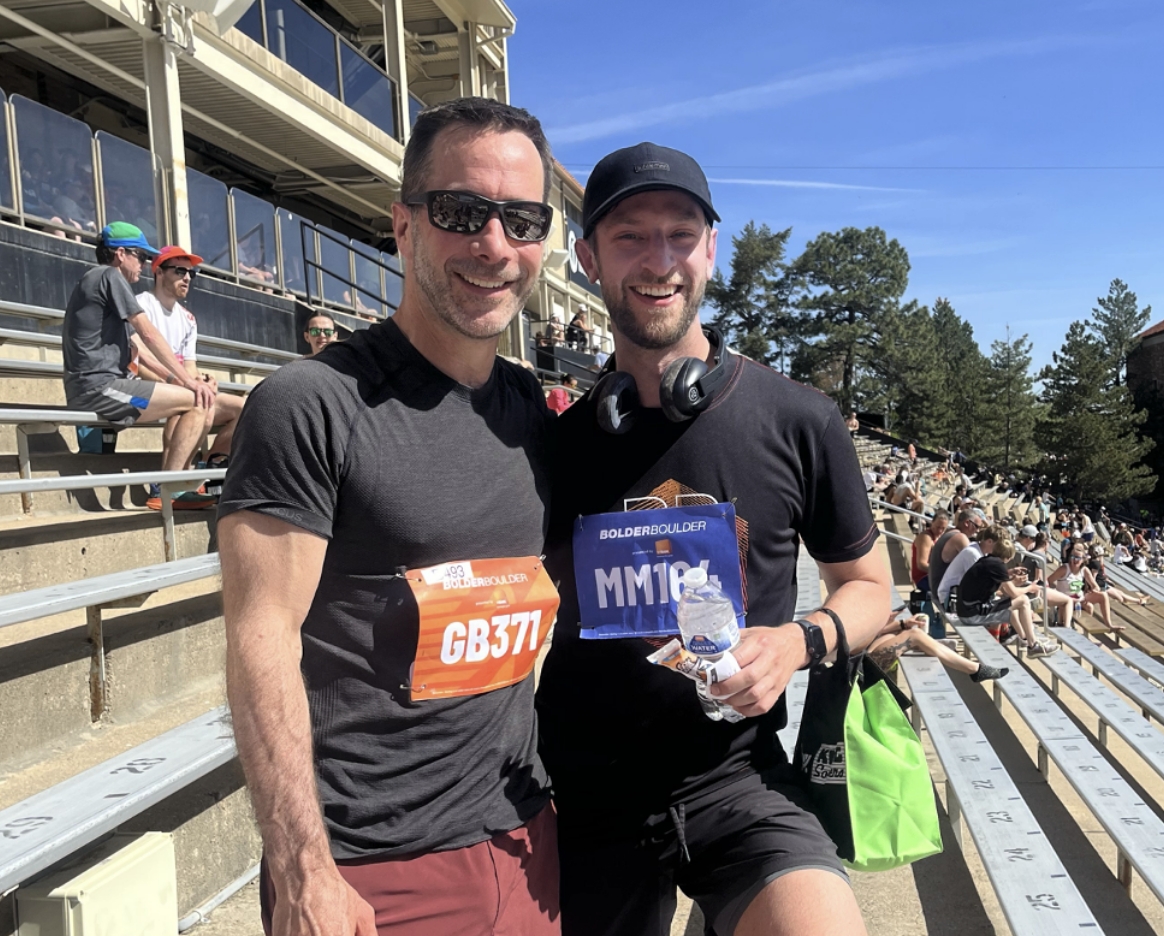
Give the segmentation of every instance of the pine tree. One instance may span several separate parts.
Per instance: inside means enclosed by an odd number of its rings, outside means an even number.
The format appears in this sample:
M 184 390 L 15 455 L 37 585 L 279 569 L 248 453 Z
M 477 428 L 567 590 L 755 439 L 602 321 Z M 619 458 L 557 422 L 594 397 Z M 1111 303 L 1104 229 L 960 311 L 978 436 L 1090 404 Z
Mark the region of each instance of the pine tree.
M 803 314 L 805 332 L 816 339 L 802 348 L 796 358 L 797 370 L 808 372 L 817 386 L 833 394 L 844 412 L 856 407 L 858 387 L 881 348 L 881 333 L 886 316 L 897 310 L 908 281 L 910 266 L 906 250 L 895 240 L 888 240 L 884 231 L 876 227 L 861 229 L 849 227 L 837 233 L 823 233 L 807 245 L 804 252 L 791 264 L 788 277 L 796 292 L 796 304 Z M 873 401 L 862 399 L 861 404 L 866 407 Z
M 1026 334 L 1011 341 L 1009 325 L 1006 339 L 993 342 L 986 383 L 991 412 L 985 421 L 992 429 L 991 442 L 985 450 L 976 453 L 989 462 L 1007 469 L 1013 466 L 1030 466 L 1035 461 L 1034 432 L 1038 411 L 1038 402 L 1033 390 L 1033 381 L 1030 371 L 1032 345 Z
M 891 430 L 903 438 L 917 439 L 930 446 L 937 447 L 945 444 L 945 430 L 949 420 L 949 397 L 946 374 L 932 317 L 927 307 L 910 302 L 898 312 L 886 314 L 882 324 L 882 351 L 872 366 L 881 385 L 885 399 L 884 408 L 891 413 Z
M 714 323 L 724 331 L 726 339 L 745 355 L 783 370 L 789 343 L 792 339 L 794 321 L 789 308 L 784 256 L 791 229 L 773 233 L 766 224 L 758 227 L 750 220 L 741 233 L 732 238 L 731 278 L 726 280 L 718 269 L 707 285 L 704 299 L 719 312 Z
M 1113 385 L 1119 385 L 1126 382 L 1126 367 L 1128 355 L 1137 344 L 1136 337 L 1147 325 L 1151 317 L 1151 306 L 1139 310 L 1137 296 L 1118 277 L 1110 283 L 1108 296 L 1097 298 L 1098 308 L 1093 308 L 1093 319 L 1088 325 L 1102 341 L 1112 359 L 1111 371 Z
M 1136 409 L 1126 386 L 1111 386 L 1115 357 L 1089 322 L 1072 322 L 1061 350 L 1053 354 L 1053 364 L 1043 368 L 1038 377 L 1044 384 L 1043 398 L 1048 410 L 1036 428 L 1035 437 L 1042 449 L 1055 457 L 1051 472 L 1074 488 L 1074 497 L 1116 501 L 1151 492 L 1157 480 L 1142 460 L 1154 443 L 1141 437 L 1139 430 L 1148 414 Z
M 970 454 L 978 453 L 990 438 L 987 378 L 988 363 L 975 340 L 972 325 L 961 319 L 947 298 L 938 298 L 933 304 L 932 321 L 937 343 L 937 349 L 943 372 L 941 420 L 935 430 L 939 438 L 938 444 Z

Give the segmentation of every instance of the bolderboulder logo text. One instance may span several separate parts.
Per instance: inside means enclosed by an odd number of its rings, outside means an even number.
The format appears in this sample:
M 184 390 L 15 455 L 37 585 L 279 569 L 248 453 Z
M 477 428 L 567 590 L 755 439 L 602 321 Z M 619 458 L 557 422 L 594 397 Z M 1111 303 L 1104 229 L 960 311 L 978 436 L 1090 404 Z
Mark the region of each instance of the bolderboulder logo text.
M 846 780 L 844 742 L 821 745 L 815 755 L 802 755 L 806 768 L 811 759 L 811 768 L 808 772 L 810 782 L 821 784 L 844 784 Z
M 606 529 L 599 530 L 599 540 L 669 536 L 686 533 L 701 532 L 707 529 L 707 521 L 691 521 Z
M 637 173 L 648 171 L 670 171 L 669 163 L 659 161 L 651 161 L 634 167 L 634 171 Z

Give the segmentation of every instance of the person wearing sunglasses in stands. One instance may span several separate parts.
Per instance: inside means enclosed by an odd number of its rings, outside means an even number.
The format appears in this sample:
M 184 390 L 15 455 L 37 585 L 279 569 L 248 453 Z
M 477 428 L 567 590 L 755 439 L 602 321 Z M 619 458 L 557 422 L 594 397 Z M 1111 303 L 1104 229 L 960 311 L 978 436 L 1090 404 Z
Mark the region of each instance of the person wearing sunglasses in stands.
M 150 266 L 154 275 L 154 289 L 136 295 L 137 303 L 168 344 L 188 375 L 209 385 L 216 393 L 213 407 L 205 411 L 204 434 L 219 429 L 206 455 L 206 467 L 222 468 L 227 466 L 233 432 L 244 403 L 244 397 L 228 393 L 219 393 L 216 379 L 198 370 L 196 348 L 198 333 L 195 318 L 181 302 L 187 298 L 202 258 L 174 245 L 164 246 Z M 135 334 L 132 339 L 138 353 L 137 375 L 143 379 L 170 383 L 174 380 Z M 214 506 L 217 500 L 214 496 L 192 491 L 178 495 L 173 501 L 175 507 L 194 509 Z M 179 418 L 171 417 L 166 424 L 163 436 L 163 452 L 171 445 Z M 160 489 L 152 484 L 147 507 L 161 510 Z M 184 468 L 191 468 L 195 452 L 191 451 Z
M 308 358 L 313 357 L 321 352 L 323 348 L 337 340 L 337 329 L 334 320 L 325 313 L 316 313 L 308 320 L 304 328 L 303 337 L 312 350 L 303 357 Z
M 135 300 L 131 286 L 139 280 L 144 265 L 160 254 L 136 226 L 117 220 L 101 230 L 96 249 L 98 265 L 85 273 L 74 289 L 67 304 L 62 332 L 65 396 L 70 409 L 94 412 L 105 421 L 124 426 L 178 417 L 162 460 L 163 470 L 179 470 L 186 466 L 200 439 L 209 414 L 215 407 L 215 386 L 190 375 L 163 336 Z M 143 380 L 130 374 L 131 354 L 129 332 L 134 331 L 156 362 L 161 381 Z
M 497 355 L 498 340 L 535 288 L 551 223 L 549 146 L 535 117 L 497 101 L 465 97 L 420 112 L 404 153 L 401 200 L 393 206 L 393 231 L 406 274 L 398 312 L 309 358 L 287 364 L 253 391 L 241 418 L 218 512 L 227 640 L 227 684 L 237 745 L 265 847 L 260 889 L 266 932 L 417 936 L 444 933 L 558 934 L 557 836 L 547 777 L 536 751 L 533 667 L 557 608 L 557 593 L 540 560 L 548 524 L 550 413 L 535 375 Z

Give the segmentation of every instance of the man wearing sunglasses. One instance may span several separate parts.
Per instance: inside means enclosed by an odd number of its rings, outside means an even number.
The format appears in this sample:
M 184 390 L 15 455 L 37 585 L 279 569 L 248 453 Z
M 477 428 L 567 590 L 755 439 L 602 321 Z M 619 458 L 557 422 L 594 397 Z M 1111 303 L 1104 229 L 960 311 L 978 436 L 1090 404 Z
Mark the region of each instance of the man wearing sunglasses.
M 318 354 L 328 345 L 337 339 L 337 331 L 335 322 L 330 316 L 324 313 L 319 313 L 312 316 L 308 321 L 304 329 L 303 336 L 311 350 L 305 357 L 312 357 Z
M 535 376 L 496 355 L 498 340 L 536 285 L 552 213 L 547 203 L 552 162 L 544 135 L 532 115 L 495 101 L 469 97 L 430 107 L 419 115 L 405 152 L 400 202 L 393 206 L 393 226 L 405 272 L 403 299 L 396 314 L 270 376 L 252 394 L 241 419 L 219 509 L 229 694 L 238 748 L 265 845 L 261 889 L 265 929 L 276 936 L 373 934 L 500 933 L 547 936 L 558 932 L 556 830 L 546 776 L 536 752 L 532 669 L 558 600 L 542 563 L 549 492 L 546 452 L 552 420 Z
M 67 305 L 62 332 L 66 399 L 72 409 L 95 412 L 108 422 L 124 425 L 178 417 L 169 445 L 163 455 L 163 470 L 179 470 L 186 466 L 214 406 L 216 392 L 210 384 L 192 377 L 136 301 L 131 286 L 139 280 L 144 266 L 159 254 L 135 225 L 118 221 L 107 225 L 100 234 L 96 250 L 98 266 L 86 272 L 75 287 Z M 152 356 L 164 382 L 147 381 L 131 375 L 130 329 Z
M 197 368 L 197 326 L 195 318 L 182 303 L 188 295 L 202 258 L 174 245 L 164 246 L 151 265 L 154 278 L 153 290 L 137 294 L 138 305 L 161 334 L 190 378 L 207 383 L 216 393 L 214 405 L 206 411 L 202 433 L 210 433 L 216 426 L 218 431 L 206 454 L 209 467 L 225 467 L 230 450 L 232 435 L 244 401 L 239 395 L 217 392 L 217 380 Z M 142 379 L 171 383 L 173 379 L 135 334 L 132 339 L 139 352 L 138 374 Z M 193 491 L 174 498 L 175 505 L 212 506 L 215 500 Z M 164 450 L 172 446 L 179 419 L 172 416 L 167 422 L 163 438 Z M 160 494 L 153 490 L 146 506 L 161 509 Z M 190 447 L 183 467 L 191 467 L 195 451 Z

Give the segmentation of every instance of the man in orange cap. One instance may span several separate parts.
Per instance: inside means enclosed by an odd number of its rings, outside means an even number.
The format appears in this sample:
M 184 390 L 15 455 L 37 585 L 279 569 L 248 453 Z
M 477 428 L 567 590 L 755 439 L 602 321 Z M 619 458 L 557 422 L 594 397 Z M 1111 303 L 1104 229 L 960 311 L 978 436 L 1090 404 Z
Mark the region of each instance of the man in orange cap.
M 217 392 L 217 382 L 213 377 L 198 370 L 196 362 L 197 327 L 195 317 L 181 304 L 189 292 L 202 258 L 174 245 L 163 247 L 151 264 L 154 280 L 153 290 L 136 295 L 138 305 L 161 334 L 190 377 L 209 384 L 215 391 L 214 405 L 207 410 L 204 431 L 220 427 L 208 453 L 207 464 L 212 467 L 224 467 L 229 452 L 234 429 L 243 406 L 243 397 Z M 168 372 L 135 337 L 139 357 L 138 372 L 141 378 L 168 383 Z M 177 422 L 176 417 L 167 420 L 163 440 L 164 452 L 170 448 Z M 152 490 L 147 505 L 161 509 L 160 497 Z M 178 496 L 193 501 L 207 496 L 191 493 Z M 194 454 L 191 448 L 182 467 L 190 467 Z

